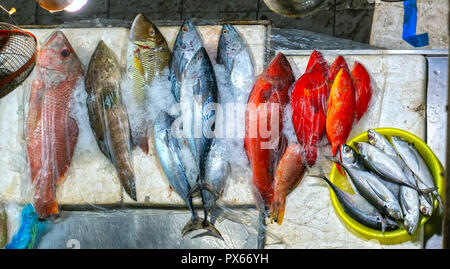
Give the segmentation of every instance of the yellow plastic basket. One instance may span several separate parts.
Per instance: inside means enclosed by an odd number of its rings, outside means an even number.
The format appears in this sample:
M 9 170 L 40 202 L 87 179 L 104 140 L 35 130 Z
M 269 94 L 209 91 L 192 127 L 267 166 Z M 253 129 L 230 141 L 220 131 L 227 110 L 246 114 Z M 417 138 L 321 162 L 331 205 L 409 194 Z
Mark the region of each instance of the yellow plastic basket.
M 388 231 L 383 234 L 382 232 L 365 226 L 354 219 L 345 213 L 335 194 L 330 187 L 330 194 L 332 203 L 339 217 L 350 231 L 368 240 L 377 240 L 382 244 L 398 244 L 412 239 L 412 237 L 402 228 L 392 231 Z M 393 128 L 377 128 L 376 131 L 385 136 L 390 140 L 391 136 L 398 136 L 403 138 L 407 141 L 414 144 L 415 147 L 424 159 L 432 174 L 440 196 L 443 197 L 444 183 L 444 170 L 439 160 L 425 142 L 416 136 L 406 131 Z M 339 172 L 335 164 L 333 164 L 330 173 L 330 181 L 343 190 L 353 193 L 347 178 Z M 353 142 L 368 142 L 367 132 L 363 132 L 346 143 L 355 149 Z M 419 222 L 420 227 L 425 224 L 429 218 L 421 215 Z M 438 203 L 435 199 L 434 204 L 434 210 L 433 214 L 437 214 Z

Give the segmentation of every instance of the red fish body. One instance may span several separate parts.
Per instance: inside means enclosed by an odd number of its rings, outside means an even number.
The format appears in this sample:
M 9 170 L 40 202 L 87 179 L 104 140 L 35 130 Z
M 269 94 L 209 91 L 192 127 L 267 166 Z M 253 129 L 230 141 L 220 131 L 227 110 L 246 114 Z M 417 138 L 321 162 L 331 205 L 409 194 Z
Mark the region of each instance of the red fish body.
M 355 116 L 357 121 L 359 121 L 368 108 L 370 100 L 371 100 L 372 92 L 370 76 L 366 70 L 359 62 L 355 62 L 353 66 L 352 73 L 352 78 L 355 86 L 356 100 L 356 114 Z
M 62 32 L 56 30 L 39 52 L 36 77 L 32 84 L 27 121 L 27 132 L 26 136 L 27 152 L 32 182 L 34 187 L 34 198 L 33 205 L 40 219 L 45 219 L 59 214 L 58 204 L 56 200 L 56 184 L 64 179 L 71 162 L 78 136 L 78 127 L 76 122 L 69 114 L 72 95 L 78 81 L 83 75 L 82 65 L 70 44 Z
M 335 156 L 338 146 L 345 143 L 351 131 L 356 109 L 355 95 L 355 91 L 352 80 L 349 74 L 345 69 L 341 69 L 338 73 L 331 88 L 327 107 L 326 130 L 328 140 L 332 146 L 332 152 Z
M 299 144 L 295 143 L 288 146 L 277 166 L 274 176 L 274 195 L 271 218 L 281 225 L 284 216 L 286 197 L 298 184 L 301 180 L 305 172 L 305 167 L 303 163 L 302 156 L 302 148 Z
M 317 145 L 320 141 L 322 139 L 325 128 L 326 117 L 325 112 L 328 93 L 328 86 L 324 72 L 319 63 L 315 63 L 309 70 L 297 80 L 291 95 L 291 104 L 293 113 L 292 118 L 294 127 L 299 143 L 303 147 L 304 155 L 303 159 L 307 161 L 310 166 L 314 165 L 317 158 Z
M 314 50 L 310 56 L 305 72 L 307 72 L 317 63 L 322 67 L 324 74 L 327 74 L 329 69 L 328 63 L 325 60 L 322 54 L 318 51 Z
M 289 96 L 288 91 L 294 80 L 294 78 L 290 64 L 284 55 L 279 53 L 272 61 L 267 68 L 258 78 L 250 94 L 246 114 L 246 132 L 244 144 L 253 174 L 252 182 L 255 189 L 257 198 L 262 202 L 265 207 L 271 206 L 273 199 L 273 175 L 277 164 L 284 150 L 285 144 L 285 138 L 281 135 L 282 125 L 282 117 L 285 105 L 289 102 Z M 274 127 L 278 127 L 277 137 L 269 136 L 266 131 L 272 132 Z
M 328 74 L 327 79 L 329 84 L 332 85 L 338 72 L 342 69 L 346 70 L 348 73 L 350 72 L 347 64 L 345 60 L 342 56 L 339 55 L 332 64 L 328 72 Z

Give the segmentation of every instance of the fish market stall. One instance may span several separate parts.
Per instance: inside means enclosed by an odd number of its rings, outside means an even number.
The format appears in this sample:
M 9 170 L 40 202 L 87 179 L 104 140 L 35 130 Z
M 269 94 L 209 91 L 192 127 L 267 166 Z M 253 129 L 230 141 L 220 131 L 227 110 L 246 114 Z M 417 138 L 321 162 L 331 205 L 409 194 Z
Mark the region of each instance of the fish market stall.
M 262 234 L 261 209 L 272 198 L 256 191 L 252 183 L 260 184 L 253 178 L 258 157 L 251 155 L 259 149 L 253 149 L 252 138 L 242 137 L 226 146 L 224 155 L 230 166 L 230 175 L 217 203 L 218 207 L 210 212 L 212 228 L 203 222 L 201 226 L 210 232 L 220 231 L 219 236 L 180 236 L 189 225 L 184 226 L 191 215 L 186 206 L 201 212 L 205 204 L 202 194 L 192 200 L 195 208 L 186 201 L 194 187 L 190 186 L 188 196 L 179 195 L 179 189 L 167 175 L 171 172 L 166 163 L 162 164 L 164 147 L 158 135 L 168 134 L 167 127 L 158 110 L 169 104 L 165 94 L 159 91 L 168 85 L 167 92 L 171 89 L 169 81 L 149 85 L 155 89 L 149 112 L 153 118 L 148 143 L 148 156 L 140 143 L 130 154 L 134 171 L 133 187 L 126 187 L 116 170 L 113 153 L 105 154 L 92 129 L 92 113 L 86 104 L 88 88 L 92 88 L 87 81 L 75 84 L 71 106 L 71 115 L 78 124 L 78 138 L 65 179 L 56 185 L 56 200 L 62 207 L 59 217 L 42 237 L 37 248 L 254 248 L 258 246 L 268 248 L 423 248 L 425 227 L 421 225 L 409 240 L 387 244 L 361 237 L 346 228 L 332 204 L 327 183 L 313 175 L 329 175 L 333 163 L 324 157 L 335 155 L 325 136 L 318 140 L 316 157 L 301 171 L 295 171 L 302 175 L 297 186 L 281 194 L 286 200 L 286 206 L 262 221 L 267 222 L 267 231 Z M 358 44 L 350 44 L 347 50 L 321 49 L 325 61 L 331 65 L 339 55 L 343 56 L 349 67 L 354 67 L 354 61 L 363 65 L 370 77 L 371 95 L 367 110 L 352 128 L 353 114 L 351 119 L 349 139 L 372 128 L 391 127 L 405 130 L 428 142 L 434 133 L 430 131 L 428 102 L 431 91 L 430 80 L 430 57 L 448 57 L 448 51 L 391 51 L 365 47 L 357 49 Z M 32 203 L 36 195 L 31 184 L 27 157 L 28 125 L 33 93 L 33 79 L 37 74 L 36 69 L 25 82 L 13 92 L 0 100 L 0 133 L 5 134 L 0 137 L 0 201 L 24 205 Z M 133 88 L 134 71 L 148 68 L 143 64 L 136 64 L 143 56 L 148 44 L 135 46 L 130 38 L 136 33 L 128 27 L 63 27 L 23 27 L 40 41 L 41 49 L 56 29 L 61 31 L 77 54 L 87 77 L 93 66 L 94 55 L 104 48 L 97 44 L 101 41 L 115 54 L 123 77 L 118 84 L 125 91 Z M 308 71 L 310 56 L 317 47 L 274 51 L 270 43 L 281 35 L 271 35 L 272 28 L 269 22 L 231 24 L 244 41 L 253 60 L 255 78 L 259 76 L 254 88 L 271 83 L 275 85 L 286 77 L 283 93 L 286 98 L 292 98 L 291 85 Z M 208 54 L 195 55 L 200 62 L 209 56 L 217 81 L 218 90 L 225 89 L 227 81 L 223 82 L 219 58 L 223 57 L 217 49 L 222 36 L 234 31 L 227 26 L 207 24 L 196 26 Z M 286 138 L 286 146 L 297 143 L 296 130 L 292 124 L 293 112 L 288 104 L 282 111 L 282 133 Z M 175 49 L 178 35 L 189 32 L 184 25 L 157 26 L 170 48 Z M 20 209 L 9 204 L 6 211 L 11 215 L 9 241 L 18 228 L 12 224 L 20 222 Z M 284 68 L 291 69 L 292 74 L 271 72 L 271 67 L 281 62 Z M 254 99 L 251 82 L 245 101 Z M 434 87 L 434 92 L 441 93 L 445 84 Z M 232 67 L 246 71 L 242 62 Z M 123 102 L 128 103 L 130 97 L 123 93 Z M 119 235 L 119 239 L 107 237 L 113 233 Z M 439 147 L 432 143 L 428 145 L 437 151 Z M 80 228 L 87 225 L 91 227 L 88 232 Z M 193 88 L 201 88 L 204 83 L 197 83 Z M 226 48 L 234 52 L 236 48 L 231 45 Z M 206 183 L 198 188 L 212 188 Z M 177 146 L 192 145 L 188 141 Z M 182 165 L 190 166 L 181 158 Z M 187 98 L 182 92 L 178 98 Z M 283 94 L 271 93 L 278 98 Z M 162 136 L 170 141 L 173 137 Z M 127 107 L 130 116 L 133 110 Z M 264 93 L 260 99 L 268 98 Z

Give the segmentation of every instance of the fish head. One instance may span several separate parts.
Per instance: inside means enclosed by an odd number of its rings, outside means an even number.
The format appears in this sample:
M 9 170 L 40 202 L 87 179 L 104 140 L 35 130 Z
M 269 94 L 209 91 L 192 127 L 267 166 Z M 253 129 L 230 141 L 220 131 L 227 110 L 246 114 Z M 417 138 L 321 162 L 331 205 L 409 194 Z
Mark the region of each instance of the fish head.
M 344 164 L 351 164 L 356 163 L 357 159 L 357 154 L 355 150 L 349 146 L 345 144 L 344 144 L 339 147 L 339 156 L 337 156 L 343 165 Z
M 134 20 L 131 28 L 130 35 L 130 40 L 137 45 L 145 46 L 150 44 L 157 45 L 164 44 L 162 43 L 166 42 L 163 36 L 156 26 L 149 20 L 143 14 L 139 13 Z
M 368 140 L 370 144 L 375 145 L 378 138 L 378 133 L 375 131 L 371 129 L 370 128 L 367 132 L 367 134 Z
M 389 218 L 385 218 L 386 222 L 386 229 L 389 230 L 393 230 L 399 227 L 396 221 L 393 220 Z
M 243 40 L 239 34 L 232 25 L 227 23 L 223 25 L 220 37 L 219 42 L 217 53 L 217 63 L 225 65 L 230 71 L 233 65 L 234 59 L 241 50 L 243 46 Z
M 405 215 L 404 221 L 403 221 L 405 229 L 408 233 L 410 235 L 412 235 L 415 231 L 417 228 L 418 223 L 418 219 L 411 214 L 406 214 L 408 215 Z
M 184 52 L 184 51 L 188 51 L 192 53 L 194 53 L 202 46 L 202 42 L 200 37 L 197 31 L 195 26 L 190 19 L 184 21 L 178 33 L 174 46 L 174 50 L 178 49 Z
M 431 216 L 433 210 L 432 206 L 426 206 L 421 204 L 420 207 L 420 212 L 425 216 L 429 216 L 427 217 Z
M 397 220 L 399 220 L 403 219 L 403 214 L 399 204 L 397 203 L 391 202 L 386 206 L 386 210 L 388 214 L 388 215 Z
M 106 93 L 105 91 L 105 96 L 116 96 L 112 93 L 121 86 L 117 85 L 121 78 L 121 70 L 120 65 L 116 57 L 114 52 L 107 46 L 102 39 L 98 44 L 91 58 L 88 69 L 85 79 L 85 88 L 88 93 L 92 93 L 95 91 L 100 90 L 104 91 L 109 88 Z M 102 87 L 99 85 L 111 85 L 111 87 Z
M 52 34 L 44 45 L 41 49 L 39 54 L 38 63 L 40 68 L 48 70 L 57 71 L 61 74 L 65 76 L 77 76 L 83 74 L 83 69 L 82 64 L 70 43 L 62 31 L 56 31 L 52 33 Z

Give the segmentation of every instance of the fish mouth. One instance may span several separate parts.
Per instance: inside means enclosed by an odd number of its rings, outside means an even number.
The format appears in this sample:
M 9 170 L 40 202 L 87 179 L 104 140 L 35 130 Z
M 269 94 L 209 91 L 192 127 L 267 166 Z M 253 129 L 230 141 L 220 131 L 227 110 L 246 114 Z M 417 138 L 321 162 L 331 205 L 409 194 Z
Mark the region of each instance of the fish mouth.
M 375 136 L 375 134 L 374 130 L 370 129 L 367 131 L 367 134 L 369 142 L 372 142 L 373 143 Z
M 149 38 L 151 36 L 150 35 L 149 31 L 153 28 L 153 24 L 141 13 L 139 13 L 135 18 L 132 25 L 130 33 L 130 40 L 134 42 L 135 41 L 142 41 Z

